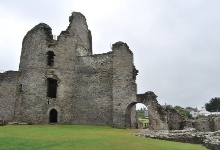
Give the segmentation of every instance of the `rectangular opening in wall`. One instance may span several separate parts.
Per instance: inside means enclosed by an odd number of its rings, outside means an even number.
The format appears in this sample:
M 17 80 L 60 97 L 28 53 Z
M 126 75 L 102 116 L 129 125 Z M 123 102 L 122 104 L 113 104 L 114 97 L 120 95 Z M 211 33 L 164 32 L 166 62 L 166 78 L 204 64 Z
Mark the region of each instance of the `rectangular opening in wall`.
M 47 85 L 48 83 L 47 88 L 47 97 L 54 98 L 56 98 L 57 90 L 57 80 L 50 78 L 47 79 Z
M 54 66 L 54 58 L 55 54 L 51 51 L 48 51 L 47 54 L 47 65 L 50 66 Z
M 18 90 L 20 92 L 22 92 L 22 84 L 20 84 Z

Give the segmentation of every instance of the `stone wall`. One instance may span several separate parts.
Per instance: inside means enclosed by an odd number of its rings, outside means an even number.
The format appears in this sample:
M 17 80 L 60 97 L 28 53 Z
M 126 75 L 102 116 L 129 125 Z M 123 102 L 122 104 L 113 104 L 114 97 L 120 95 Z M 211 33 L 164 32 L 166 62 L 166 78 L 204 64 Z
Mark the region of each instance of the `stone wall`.
M 7 121 L 12 121 L 14 118 L 14 111 L 15 107 L 16 95 L 18 88 L 19 88 L 17 84 L 17 79 L 19 75 L 19 72 L 15 71 L 8 71 L 4 73 L 0 73 L 0 120 Z
M 136 85 L 134 76 L 134 74 L 133 54 L 126 43 L 120 42 L 116 42 L 118 43 L 113 44 L 112 48 L 113 52 L 113 81 L 112 85 L 113 111 L 113 126 L 119 128 L 125 128 L 126 126 L 126 122 L 125 118 L 126 110 L 129 104 L 137 101 L 136 96 L 137 91 L 136 90 Z
M 62 124 L 78 124 L 101 125 L 107 125 L 121 128 L 125 128 L 125 115 L 127 106 L 132 102 L 136 102 L 136 85 L 135 80 L 136 74 L 136 70 L 133 63 L 133 55 L 126 43 L 118 42 L 113 45 L 113 51 L 105 54 L 92 55 L 92 40 L 91 33 L 87 26 L 86 19 L 81 13 L 73 12 L 69 19 L 70 23 L 67 29 L 59 35 L 57 40 L 53 39 L 52 30 L 47 24 L 41 23 L 29 31 L 25 36 L 23 40 L 21 58 L 19 67 L 20 75 L 18 78 L 18 85 L 22 85 L 22 89 L 17 94 L 17 98 L 15 112 L 15 119 L 19 122 L 25 122 L 35 124 L 46 124 L 50 122 L 50 112 L 54 109 L 57 113 L 57 123 Z M 52 97 L 48 96 L 49 79 L 57 82 L 56 89 L 56 96 Z M 132 122 L 137 121 L 135 117 L 135 107 L 132 111 Z M 52 66 L 48 62 L 50 53 L 52 57 Z
M 136 76 L 138 72 L 135 67 L 133 61 L 133 54 L 126 43 L 118 42 L 112 45 L 112 51 L 104 54 L 92 55 L 92 37 L 85 18 L 81 13 L 73 12 L 69 19 L 69 25 L 65 31 L 62 31 L 57 40 L 53 39 L 52 30 L 47 24 L 41 23 L 32 28 L 25 36 L 22 43 L 22 50 L 20 60 L 19 71 L 9 71 L 4 73 L 0 73 L 0 119 L 5 119 L 9 121 L 25 122 L 33 124 L 46 124 L 50 123 L 50 114 L 53 109 L 57 114 L 57 123 L 62 124 L 75 124 L 106 125 L 121 128 L 136 128 L 138 123 L 136 112 L 134 105 L 138 103 L 142 103 L 149 107 L 149 128 L 154 130 L 167 129 L 174 130 L 192 126 L 201 131 L 214 131 L 219 129 L 220 118 L 208 118 L 202 119 L 192 122 L 188 122 L 173 109 L 164 108 L 158 103 L 156 95 L 152 92 L 147 92 L 143 94 L 137 94 Z M 56 85 L 52 87 L 57 90 L 55 96 L 49 96 L 50 91 L 49 88 L 51 79 Z
M 181 130 L 186 126 L 185 119 L 183 116 L 181 116 L 177 110 L 173 108 L 169 107 L 165 107 L 166 114 L 168 127 L 169 130 Z
M 150 91 L 143 94 L 138 94 L 137 97 L 137 102 L 145 104 L 148 108 L 149 114 L 149 129 L 154 130 L 164 130 L 168 129 L 167 120 L 167 113 L 163 107 L 159 104 L 156 98 L 158 97 L 152 92 Z
M 148 137 L 151 138 L 165 140 L 180 142 L 188 143 L 201 144 L 202 144 L 209 149 L 214 150 L 219 150 L 220 148 L 220 131 L 212 132 L 198 132 L 196 129 L 192 128 L 188 128 L 190 129 L 180 130 L 159 130 L 155 131 L 146 130 L 138 133 L 134 133 L 133 135 L 148 138 Z
M 216 131 L 220 130 L 220 117 L 216 116 L 218 117 L 213 117 L 214 131 Z
M 131 119 L 130 122 L 131 120 L 130 125 L 131 125 L 130 128 L 133 129 L 137 128 L 141 128 L 143 126 L 140 126 L 138 118 L 138 115 L 136 111 L 136 105 L 132 107 L 130 111 L 131 111 L 130 116 Z
M 198 119 L 194 120 L 192 120 L 192 127 L 198 130 L 199 131 L 203 132 L 218 131 L 220 128 L 220 117 L 218 116 L 208 116 L 206 117 L 202 117 Z
M 86 56 L 92 54 L 91 43 L 91 33 L 88 29 L 85 17 L 80 13 L 73 12 L 70 18 L 70 23 L 66 31 L 63 31 L 59 36 L 57 41 L 52 38 L 52 34 L 51 29 L 47 24 L 42 23 L 36 26 L 28 32 L 24 38 L 22 46 L 22 52 L 20 62 L 19 70 L 21 73 L 18 83 L 23 85 L 23 89 L 18 95 L 19 99 L 17 103 L 16 113 L 16 117 L 17 121 L 23 122 L 34 123 L 49 123 L 49 116 L 50 110 L 55 109 L 58 113 L 58 123 L 73 123 L 73 117 L 72 112 L 74 105 L 73 98 L 75 93 L 74 90 L 76 83 L 74 83 L 75 75 L 75 69 L 77 60 L 77 56 Z M 52 98 L 47 96 L 47 89 L 48 85 L 47 81 L 48 77 L 57 81 L 57 91 L 56 98 Z M 47 60 L 48 58 L 48 52 L 52 52 L 54 55 L 54 62 L 52 66 L 48 66 Z
M 209 118 L 201 118 L 203 119 L 198 119 L 194 121 L 193 122 L 193 127 L 197 129 L 199 131 L 207 132 L 210 131 L 214 131 L 213 124 L 214 126 L 213 121 L 213 119 Z
M 35 124 L 46 124 L 51 123 L 51 112 L 55 112 L 55 121 L 59 124 L 78 124 L 101 125 L 106 125 L 124 129 L 128 120 L 131 126 L 137 127 L 137 120 L 135 107 L 131 107 L 137 102 L 136 76 L 138 72 L 135 67 L 133 61 L 133 54 L 126 43 L 118 42 L 112 45 L 112 51 L 104 54 L 92 55 L 92 37 L 85 18 L 81 13 L 73 12 L 69 19 L 69 25 L 65 31 L 62 31 L 57 40 L 53 39 L 52 30 L 47 24 L 43 23 L 38 24 L 27 33 L 23 39 L 19 70 L 14 76 L 10 73 L 1 74 L 1 88 L 4 92 L 1 96 L 0 102 L 2 114 L 10 120 L 14 117 L 14 121 Z M 160 107 L 155 107 L 155 112 L 160 114 Z M 154 115 L 164 121 L 164 117 Z M 50 95 L 52 89 L 55 96 Z M 129 113 L 129 119 L 125 116 Z M 155 106 L 158 104 L 155 100 Z M 156 124 L 161 120 L 157 120 Z
M 113 105 L 112 96 L 112 53 L 111 53 L 97 55 L 93 55 L 85 57 L 78 57 L 77 66 L 75 72 L 76 74 L 74 83 L 76 86 L 74 90 L 74 95 L 73 100 L 74 104 L 72 113 L 74 117 L 74 124 L 79 124 L 102 125 L 107 125 L 112 126 L 112 109 Z

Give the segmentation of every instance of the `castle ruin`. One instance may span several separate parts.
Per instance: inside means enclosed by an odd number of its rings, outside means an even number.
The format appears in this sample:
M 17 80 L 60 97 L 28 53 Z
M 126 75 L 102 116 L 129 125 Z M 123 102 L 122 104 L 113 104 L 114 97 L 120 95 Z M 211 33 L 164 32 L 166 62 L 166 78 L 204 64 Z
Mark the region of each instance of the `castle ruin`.
M 61 32 L 57 39 L 53 39 L 52 30 L 47 24 L 41 23 L 30 30 L 25 36 L 23 40 L 20 60 L 19 71 L 8 71 L 0 74 L 0 119 L 4 119 L 9 121 L 24 122 L 32 124 L 46 124 L 50 123 L 65 124 L 96 125 L 101 125 L 110 126 L 118 128 L 134 128 L 137 124 L 137 119 L 134 104 L 141 103 L 147 105 L 150 112 L 150 128 L 155 129 L 168 129 L 167 119 L 162 107 L 157 103 L 156 96 L 153 92 L 147 92 L 144 94 L 137 94 L 136 85 L 136 76 L 138 72 L 133 63 L 133 54 L 126 43 L 118 42 L 112 45 L 112 51 L 102 54 L 92 54 L 92 38 L 91 33 L 87 26 L 86 19 L 81 13 L 73 12 L 69 19 L 70 24 L 66 30 Z

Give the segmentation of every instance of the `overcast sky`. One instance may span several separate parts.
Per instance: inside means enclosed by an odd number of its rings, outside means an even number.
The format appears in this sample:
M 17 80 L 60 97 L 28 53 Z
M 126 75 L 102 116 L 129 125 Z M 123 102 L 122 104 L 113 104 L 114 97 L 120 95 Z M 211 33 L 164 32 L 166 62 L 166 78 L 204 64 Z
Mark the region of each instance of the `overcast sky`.
M 88 26 L 92 33 L 93 41 L 93 54 L 105 53 L 111 50 L 111 45 L 118 41 L 126 42 L 134 54 L 134 62 L 136 67 L 139 71 L 137 78 L 138 93 L 143 93 L 147 91 L 153 91 L 158 97 L 159 103 L 163 105 L 166 103 L 174 106 L 178 105 L 184 107 L 190 106 L 199 108 L 214 97 L 220 97 L 220 4 L 220 0 L 64 0 L 60 1 L 50 0 L 1 0 L 0 5 L 0 72 L 11 70 L 18 70 L 22 41 L 26 33 L 36 25 L 43 22 L 49 25 L 52 29 L 53 34 L 59 35 L 61 31 L 65 30 L 69 24 L 69 17 L 73 11 L 81 12 L 87 19 Z

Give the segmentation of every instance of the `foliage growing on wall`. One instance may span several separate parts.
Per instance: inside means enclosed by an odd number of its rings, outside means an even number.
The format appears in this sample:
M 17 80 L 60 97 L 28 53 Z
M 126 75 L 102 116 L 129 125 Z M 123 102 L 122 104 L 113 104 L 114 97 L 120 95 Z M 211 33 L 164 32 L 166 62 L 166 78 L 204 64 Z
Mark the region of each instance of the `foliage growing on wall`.
M 189 112 L 185 109 L 179 106 L 176 106 L 174 107 L 180 114 L 181 115 L 188 118 L 192 118 L 191 114 L 189 113 L 191 112 Z

